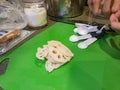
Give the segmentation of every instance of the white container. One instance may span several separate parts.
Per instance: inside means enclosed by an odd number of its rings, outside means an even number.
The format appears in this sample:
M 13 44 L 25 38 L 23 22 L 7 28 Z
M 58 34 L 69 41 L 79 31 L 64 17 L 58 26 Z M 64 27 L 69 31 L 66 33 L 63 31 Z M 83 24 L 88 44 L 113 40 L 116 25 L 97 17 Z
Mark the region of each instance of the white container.
M 27 4 L 27 2 L 25 8 L 24 6 L 24 11 L 28 22 L 28 26 L 33 27 L 41 27 L 46 25 L 47 23 L 47 14 L 46 9 L 44 4 L 44 0 L 43 2 L 41 1 L 36 3 L 31 3 Z

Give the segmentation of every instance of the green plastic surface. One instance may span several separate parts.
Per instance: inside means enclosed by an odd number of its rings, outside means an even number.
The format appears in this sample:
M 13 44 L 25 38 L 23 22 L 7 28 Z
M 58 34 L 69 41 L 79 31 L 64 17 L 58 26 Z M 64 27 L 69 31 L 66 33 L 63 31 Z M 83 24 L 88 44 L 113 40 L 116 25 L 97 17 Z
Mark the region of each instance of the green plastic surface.
M 0 86 L 4 88 L 4 90 L 120 90 L 120 60 L 116 58 L 113 57 L 101 48 L 101 44 L 105 42 L 100 43 L 104 38 L 101 39 L 97 41 L 90 46 L 86 49 L 79 49 L 77 46 L 79 42 L 73 43 L 69 41 L 69 37 L 74 34 L 73 30 L 76 26 L 72 25 L 58 22 L 52 26 L 41 33 L 37 35 L 28 41 L 26 42 L 18 48 L 11 52 L 1 58 L 0 57 L 0 61 L 4 59 L 5 58 L 10 58 L 6 73 L 0 76 Z M 50 73 L 45 70 L 45 62 L 43 62 L 39 61 L 36 57 L 36 52 L 38 47 L 42 47 L 45 43 L 46 45 L 48 40 L 49 41 L 52 40 L 57 40 L 61 42 L 69 48 L 74 54 L 74 56 L 71 61 L 59 68 Z M 105 44 L 104 47 L 108 47 Z

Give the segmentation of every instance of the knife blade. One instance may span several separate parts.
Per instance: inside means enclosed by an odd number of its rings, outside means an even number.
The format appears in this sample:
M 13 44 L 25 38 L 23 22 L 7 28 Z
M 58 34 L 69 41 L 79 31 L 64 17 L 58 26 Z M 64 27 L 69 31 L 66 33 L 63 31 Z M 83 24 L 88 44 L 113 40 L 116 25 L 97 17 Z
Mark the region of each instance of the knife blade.
M 10 58 L 5 58 L 4 61 L 3 59 L 1 63 L 0 61 L 0 75 L 4 74 L 6 71 L 8 65 L 9 59 Z
M 0 90 L 5 90 L 1 87 L 0 85 Z

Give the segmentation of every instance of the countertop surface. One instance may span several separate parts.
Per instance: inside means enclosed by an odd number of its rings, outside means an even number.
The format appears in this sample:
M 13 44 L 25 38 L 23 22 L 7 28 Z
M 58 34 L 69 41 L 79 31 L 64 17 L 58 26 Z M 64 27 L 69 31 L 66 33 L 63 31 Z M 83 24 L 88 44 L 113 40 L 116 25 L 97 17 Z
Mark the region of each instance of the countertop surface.
M 14 50 L 4 55 L 0 60 L 0 61 L 4 59 L 5 58 L 9 58 L 9 61 L 8 66 L 5 73 L 1 75 L 0 76 L 0 86 L 6 90 L 42 90 L 93 90 L 119 90 L 120 88 L 120 76 L 119 78 L 120 72 L 120 58 L 117 58 L 107 52 L 112 51 L 112 50 L 106 42 L 106 38 L 114 36 L 110 33 L 104 37 L 97 41 L 91 45 L 86 49 L 79 49 L 77 46 L 79 42 L 73 43 L 69 41 L 69 37 L 74 34 L 72 30 L 76 27 L 75 26 L 71 24 L 61 23 L 62 22 L 57 22 L 51 26 L 40 33 L 39 33 Z M 36 57 L 37 48 L 39 47 L 43 47 L 49 40 L 56 40 L 61 42 L 65 45 L 74 53 L 74 57 L 71 60 L 71 61 L 59 68 L 50 73 L 45 70 L 45 62 L 39 61 Z M 109 48 L 106 52 L 105 48 Z M 119 53 L 115 53 L 118 55 L 119 57 Z
M 30 39 L 39 33 L 40 33 L 49 27 L 57 22 L 62 22 L 66 23 L 73 24 L 73 25 L 78 22 L 79 23 L 86 23 L 86 24 L 90 23 L 91 18 L 90 17 L 89 15 L 88 17 L 89 10 L 87 6 L 85 6 L 83 10 L 83 11 L 82 15 L 76 17 L 70 18 L 56 18 L 48 16 L 48 22 L 46 26 L 39 28 L 33 28 L 35 29 L 28 27 L 27 27 L 23 29 L 29 31 L 29 35 L 26 37 L 24 38 L 23 36 L 23 40 L 17 43 L 14 47 L 10 48 L 7 52 L 1 55 L 0 56 L 1 57 L 8 52 L 12 51 L 28 40 Z M 99 17 L 93 17 L 93 25 L 95 23 L 96 25 L 96 23 L 100 25 L 107 24 L 105 23 L 109 24 L 109 20 L 106 18 L 101 17 L 97 16 Z
M 41 29 L 34 31 L 34 33 L 28 38 L 15 47 L 5 54 L 0 57 L 0 61 L 1 61 L 6 58 L 9 58 L 9 61 L 6 70 L 4 74 L 0 75 L 0 87 L 1 87 L 5 90 L 120 90 L 120 62 L 119 53 L 112 48 L 111 47 L 107 42 L 108 38 L 118 35 L 115 33 L 109 33 L 102 38 L 98 40 L 87 48 L 88 49 L 79 49 L 77 46 L 79 42 L 73 43 L 69 41 L 69 37 L 74 34 L 73 30 L 75 27 L 75 25 L 66 23 L 58 22 L 50 20 L 48 20 L 48 25 L 45 27 Z M 46 44 L 51 40 L 56 40 L 61 42 L 65 45 L 74 53 L 74 57 L 71 60 L 71 61 L 59 68 L 50 73 L 45 70 L 45 62 L 39 61 L 36 57 L 37 48 L 42 46 Z M 81 17 L 83 16 L 79 17 L 81 23 Z M 113 52 L 114 53 L 109 53 L 109 52 Z

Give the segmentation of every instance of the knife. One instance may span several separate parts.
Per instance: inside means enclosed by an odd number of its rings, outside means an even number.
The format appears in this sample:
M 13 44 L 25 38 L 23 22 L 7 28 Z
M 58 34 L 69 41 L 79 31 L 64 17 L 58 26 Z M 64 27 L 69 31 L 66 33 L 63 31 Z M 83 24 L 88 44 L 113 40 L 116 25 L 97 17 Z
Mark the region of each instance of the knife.
M 5 90 L 1 87 L 0 85 L 0 90 Z
M 0 75 L 4 74 L 6 71 L 8 65 L 9 59 L 10 58 L 6 58 L 1 62 L 0 63 Z

